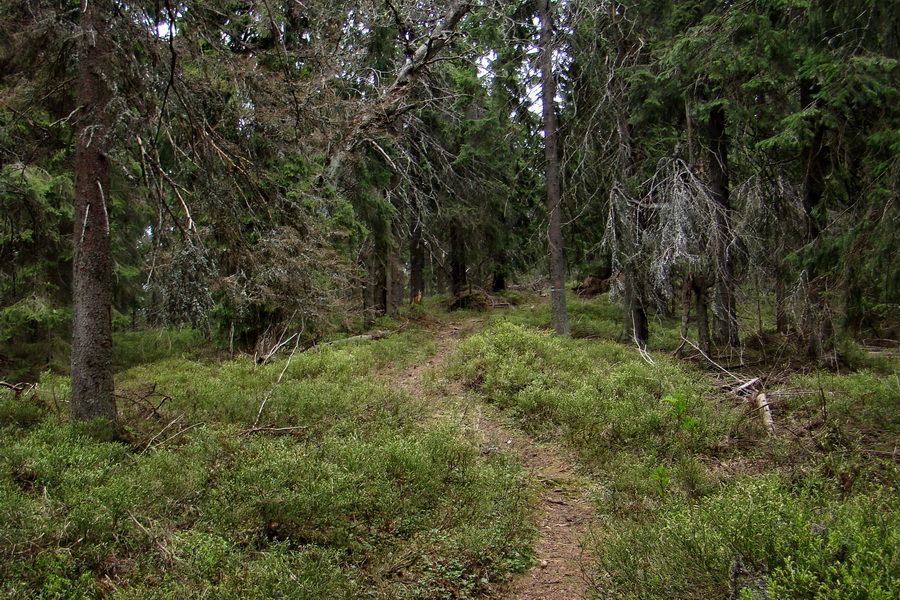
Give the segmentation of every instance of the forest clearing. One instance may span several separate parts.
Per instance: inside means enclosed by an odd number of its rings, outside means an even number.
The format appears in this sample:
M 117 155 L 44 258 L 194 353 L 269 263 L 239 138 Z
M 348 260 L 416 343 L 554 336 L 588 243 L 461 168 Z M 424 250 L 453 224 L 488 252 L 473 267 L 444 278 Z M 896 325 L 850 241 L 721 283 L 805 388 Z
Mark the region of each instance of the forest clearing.
M 900 587 L 900 0 L 3 0 L 0 4 L 0 596 L 12 598 L 601 599 L 894 599 Z

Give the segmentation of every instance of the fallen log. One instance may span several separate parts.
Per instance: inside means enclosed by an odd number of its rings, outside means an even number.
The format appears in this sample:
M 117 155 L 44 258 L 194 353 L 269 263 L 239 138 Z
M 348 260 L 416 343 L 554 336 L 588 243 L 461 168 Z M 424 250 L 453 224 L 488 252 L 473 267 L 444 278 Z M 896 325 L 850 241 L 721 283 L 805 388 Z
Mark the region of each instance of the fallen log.
M 375 330 L 368 333 L 335 340 L 318 344 L 318 346 L 333 345 L 359 341 L 367 341 L 383 339 L 391 335 L 396 332 L 381 330 Z
M 761 412 L 764 424 L 769 435 L 774 435 L 775 431 L 775 426 L 768 398 L 765 392 L 761 392 L 756 397 L 757 406 Z

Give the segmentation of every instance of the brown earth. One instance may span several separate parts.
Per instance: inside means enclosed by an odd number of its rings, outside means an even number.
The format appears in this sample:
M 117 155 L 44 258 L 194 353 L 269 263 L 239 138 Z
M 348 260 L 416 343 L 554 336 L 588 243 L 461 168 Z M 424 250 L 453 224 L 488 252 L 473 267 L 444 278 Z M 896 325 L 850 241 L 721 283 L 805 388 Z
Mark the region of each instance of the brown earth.
M 590 497 L 590 485 L 584 477 L 580 477 L 573 461 L 559 448 L 541 443 L 517 429 L 494 408 L 473 397 L 456 382 L 423 377 L 429 372 L 438 373 L 453 353 L 460 338 L 477 327 L 478 320 L 470 319 L 464 322 L 444 327 L 435 332 L 436 352 L 431 358 L 400 373 L 396 380 L 397 385 L 416 397 L 427 397 L 439 403 L 449 412 L 461 414 L 465 425 L 475 432 L 484 452 L 511 451 L 519 455 L 523 465 L 530 473 L 538 491 L 539 502 L 535 509 L 535 519 L 539 536 L 535 543 L 535 565 L 498 590 L 494 597 L 506 600 L 575 600 L 589 597 L 592 558 L 585 544 L 595 512 Z

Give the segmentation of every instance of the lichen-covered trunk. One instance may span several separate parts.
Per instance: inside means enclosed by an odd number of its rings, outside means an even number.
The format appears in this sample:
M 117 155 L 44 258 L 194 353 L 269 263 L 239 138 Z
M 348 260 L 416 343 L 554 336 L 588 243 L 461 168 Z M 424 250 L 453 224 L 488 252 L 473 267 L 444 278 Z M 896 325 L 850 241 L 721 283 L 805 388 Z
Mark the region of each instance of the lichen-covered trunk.
M 410 230 L 410 241 L 409 245 L 410 263 L 410 302 L 420 302 L 425 292 L 425 279 L 424 275 L 425 261 L 425 246 L 423 242 L 422 222 L 418 205 L 413 203 L 413 221 Z
M 709 301 L 708 297 L 709 283 L 695 276 L 693 283 L 693 290 L 695 298 L 695 308 L 699 347 L 706 354 L 710 354 L 710 338 L 708 314 L 708 307 Z
M 644 347 L 649 339 L 649 324 L 645 308 L 640 301 L 639 295 L 629 282 L 626 276 L 624 284 L 623 302 L 624 306 L 623 341 L 628 342 L 632 342 L 639 347 Z
M 72 361 L 69 415 L 74 420 L 83 421 L 104 420 L 114 428 L 117 420 L 112 368 L 111 297 L 112 269 L 108 214 L 110 191 L 109 163 L 105 154 L 110 120 L 108 109 L 112 94 L 106 79 L 109 75 L 110 44 L 107 35 L 107 10 L 105 2 L 99 0 L 86 3 L 80 18 L 80 64 L 77 87 L 81 116 L 76 129 L 73 284 Z
M 550 250 L 551 312 L 554 330 L 559 335 L 570 335 L 570 328 L 567 316 L 565 289 L 565 264 L 562 229 L 558 130 L 555 104 L 556 86 L 553 70 L 553 30 L 550 13 L 550 0 L 540 0 L 538 10 L 541 27 L 540 44 L 541 48 L 542 100 L 544 127 L 545 159 L 547 193 L 548 227 L 548 239 Z

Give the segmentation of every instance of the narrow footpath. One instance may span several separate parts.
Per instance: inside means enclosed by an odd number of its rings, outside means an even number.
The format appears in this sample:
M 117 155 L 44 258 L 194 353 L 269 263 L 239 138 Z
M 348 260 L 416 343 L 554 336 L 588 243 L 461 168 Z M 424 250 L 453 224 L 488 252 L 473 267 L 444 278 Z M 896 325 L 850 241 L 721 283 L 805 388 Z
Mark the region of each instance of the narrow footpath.
M 471 319 L 454 325 L 447 326 L 435 332 L 436 352 L 430 359 L 401 373 L 397 381 L 398 386 L 417 397 L 428 396 L 445 406 L 448 412 L 459 415 L 464 425 L 471 428 L 481 440 L 481 447 L 489 451 L 505 449 L 519 454 L 522 464 L 530 473 L 540 496 L 535 515 L 539 536 L 535 543 L 535 566 L 515 578 L 497 597 L 506 600 L 577 600 L 589 598 L 592 557 L 583 543 L 588 536 L 594 512 L 590 497 L 590 483 L 578 475 L 576 465 L 559 448 L 539 443 L 516 428 L 495 409 L 476 398 L 456 382 L 441 381 L 425 384 L 425 373 L 438 373 L 447 363 L 461 337 L 477 327 L 478 319 Z

